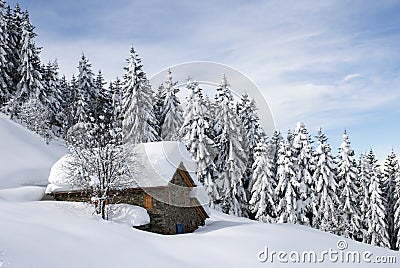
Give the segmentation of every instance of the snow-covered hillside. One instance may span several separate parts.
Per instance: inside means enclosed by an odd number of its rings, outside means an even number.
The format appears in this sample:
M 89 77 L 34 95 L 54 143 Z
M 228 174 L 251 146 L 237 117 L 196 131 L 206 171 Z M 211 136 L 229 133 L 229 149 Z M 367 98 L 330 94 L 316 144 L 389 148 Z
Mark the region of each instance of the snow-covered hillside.
M 264 224 L 237 217 L 229 216 L 213 211 L 206 225 L 192 234 L 164 236 L 137 230 L 130 227 L 130 220 L 122 216 L 115 221 L 104 221 L 91 214 L 91 209 L 82 204 L 44 201 L 38 201 L 43 193 L 50 167 L 65 151 L 60 144 L 54 143 L 48 146 L 40 138 L 0 115 L 0 141 L 2 150 L 0 156 L 0 267 L 13 267 L 17 268 L 36 267 L 44 268 L 49 267 L 200 267 L 264 267 L 287 266 L 292 263 L 289 256 L 279 256 L 284 260 L 288 260 L 289 264 L 281 264 L 276 252 L 283 251 L 293 256 L 314 250 L 319 260 L 325 251 L 339 252 L 338 259 L 335 263 L 330 261 L 329 256 L 325 254 L 325 261 L 310 266 L 329 267 L 355 267 L 354 263 L 342 263 L 341 256 L 347 252 L 359 252 L 361 258 L 359 267 L 365 267 L 365 257 L 373 261 L 379 256 L 393 256 L 400 262 L 400 253 L 347 240 L 303 226 L 284 224 Z M 143 220 L 141 209 L 130 208 L 129 214 L 139 220 Z M 367 267 L 397 267 L 396 264 L 371 264 Z M 264 249 L 268 249 L 269 259 L 264 262 L 259 261 L 265 258 Z M 310 267 L 309 262 L 295 265 L 297 267 Z M 337 248 L 344 246 L 348 247 L 342 251 Z
M 66 153 L 66 150 L 61 143 L 53 140 L 50 145 L 46 145 L 42 138 L 19 125 L 11 121 L 1 113 L 0 115 L 0 189 L 5 189 L 30 185 L 39 186 L 46 186 L 50 168 L 60 157 Z

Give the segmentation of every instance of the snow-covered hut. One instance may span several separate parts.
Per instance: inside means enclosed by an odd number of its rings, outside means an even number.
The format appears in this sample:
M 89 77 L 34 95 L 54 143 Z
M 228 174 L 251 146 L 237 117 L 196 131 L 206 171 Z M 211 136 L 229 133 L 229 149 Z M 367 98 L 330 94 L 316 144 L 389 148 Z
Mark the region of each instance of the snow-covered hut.
M 111 192 L 110 203 L 124 203 L 144 207 L 150 216 L 150 224 L 140 228 L 153 232 L 164 234 L 171 234 L 191 232 L 205 224 L 205 220 L 208 216 L 207 208 L 208 198 L 204 189 L 198 181 L 195 172 L 195 166 L 185 146 L 179 142 L 154 142 L 139 144 L 134 148 L 135 162 L 130 169 L 132 173 L 132 183 L 123 189 L 116 189 Z M 66 155 L 54 164 L 49 175 L 49 184 L 46 190 L 46 194 L 59 201 L 77 201 L 90 202 L 90 195 L 88 190 L 76 185 L 72 185 L 67 177 L 70 155 Z

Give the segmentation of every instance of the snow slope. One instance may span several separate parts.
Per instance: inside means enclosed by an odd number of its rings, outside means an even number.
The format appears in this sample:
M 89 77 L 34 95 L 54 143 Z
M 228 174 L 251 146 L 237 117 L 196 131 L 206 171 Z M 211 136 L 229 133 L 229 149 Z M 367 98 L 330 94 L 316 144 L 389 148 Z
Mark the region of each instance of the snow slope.
M 37 135 L 27 130 L 21 126 L 11 121 L 4 115 L 0 113 L 0 189 L 4 189 L 30 185 L 39 186 L 46 186 L 49 171 L 54 162 L 67 152 L 60 142 L 54 140 L 48 145 Z

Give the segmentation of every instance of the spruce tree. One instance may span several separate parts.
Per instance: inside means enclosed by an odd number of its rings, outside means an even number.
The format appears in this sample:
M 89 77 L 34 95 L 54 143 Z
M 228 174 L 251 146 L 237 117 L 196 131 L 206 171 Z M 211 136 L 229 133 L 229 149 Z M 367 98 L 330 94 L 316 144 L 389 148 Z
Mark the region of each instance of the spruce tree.
M 70 85 L 64 75 L 60 80 L 61 103 L 60 116 L 62 116 L 62 137 L 65 138 L 68 132 L 68 129 L 74 124 L 73 120 L 75 113 L 76 108 L 75 107 L 77 99 L 77 95 L 76 86 L 72 87 L 72 79 Z M 73 78 L 75 84 L 75 79 L 73 76 Z
M 196 174 L 199 180 L 204 186 L 212 202 L 219 199 L 218 192 L 215 185 L 213 176 L 215 176 L 215 166 L 213 161 L 215 156 L 214 141 L 209 137 L 208 137 L 205 130 L 209 127 L 209 122 L 206 120 L 208 112 L 204 103 L 202 91 L 197 82 L 188 79 L 187 88 L 189 90 L 189 94 L 187 97 L 187 101 L 184 114 L 184 120 L 181 128 L 179 132 L 181 140 L 186 146 L 192 157 L 196 163 Z
M 27 13 L 23 14 L 18 4 L 17 4 L 13 10 L 7 5 L 6 12 L 7 29 L 8 45 L 8 50 L 6 53 L 6 59 L 8 63 L 7 70 L 8 74 L 11 79 L 10 90 L 11 95 L 15 95 L 17 91 L 17 85 L 20 81 L 22 77 L 19 71 L 20 66 L 22 57 L 21 50 L 23 43 L 23 33 L 24 23 L 27 24 Z
M 270 140 L 269 145 L 268 152 L 269 150 L 269 157 L 274 161 L 272 161 L 274 164 L 274 174 L 276 177 L 277 168 L 277 164 L 279 155 L 278 153 L 280 145 L 281 141 L 282 143 L 283 138 L 280 132 L 276 130 L 275 130 Z
M 104 79 L 103 73 L 102 73 L 100 69 L 98 73 L 99 74 L 97 74 L 95 83 L 97 88 L 100 93 L 106 88 L 103 87 L 107 84 Z
M 289 143 L 289 144 L 293 145 L 294 140 L 294 136 L 292 130 L 290 129 L 289 128 L 287 134 L 286 138 Z
M 312 201 L 314 198 L 314 194 L 315 184 L 313 180 L 313 174 L 315 169 L 314 156 L 314 152 L 312 144 L 311 137 L 308 132 L 305 126 L 302 122 L 298 122 L 294 131 L 293 136 L 293 156 L 295 159 L 294 165 L 297 179 L 300 189 L 300 195 L 304 209 L 301 213 L 307 215 L 307 220 L 300 223 L 305 224 L 312 224 L 312 218 L 313 212 Z
M 66 117 L 67 123 L 66 130 L 64 135 L 66 135 L 68 131 L 68 129 L 78 123 L 79 119 L 78 109 L 78 105 L 81 105 L 81 97 L 77 82 L 75 75 L 73 75 L 70 82 L 68 86 L 67 85 L 68 92 L 65 92 L 65 100 L 68 100 L 63 102 L 66 107 Z
M 297 180 L 296 173 L 294 167 L 295 158 L 293 156 L 292 145 L 289 139 L 289 133 L 287 138 L 281 142 L 278 154 L 278 162 L 277 177 L 278 183 L 275 192 L 276 198 L 278 202 L 276 208 L 277 219 L 275 220 L 279 223 L 296 223 L 306 221 L 306 216 L 299 213 L 299 206 L 301 206 L 300 185 Z
M 351 148 L 349 138 L 345 130 L 339 150 L 338 159 L 338 176 L 337 174 L 338 181 L 340 205 L 339 210 L 341 215 L 339 223 L 341 228 L 339 234 L 348 238 L 357 239 L 361 229 L 360 212 L 357 197 L 359 189 L 356 184 L 357 180 L 357 173 L 358 173 L 354 157 L 354 152 Z
M 42 103 L 44 103 L 49 109 L 51 113 L 51 124 L 53 128 L 56 135 L 61 136 L 61 129 L 63 125 L 64 119 L 64 114 L 62 108 L 63 97 L 63 93 L 61 88 L 61 84 L 59 76 L 59 69 L 57 61 L 51 61 L 44 67 L 44 71 L 42 75 L 43 85 L 43 90 L 39 97 Z
M 100 69 L 96 77 L 95 84 L 97 93 L 96 102 L 96 112 L 98 116 L 98 120 L 103 121 L 109 123 L 111 119 L 112 107 L 112 94 L 109 90 L 105 88 L 106 83 L 102 73 Z
M 372 149 L 366 157 L 366 160 L 369 167 L 369 174 L 370 182 L 368 188 L 368 192 L 370 197 L 370 201 L 366 216 L 368 224 L 367 241 L 369 244 L 382 247 L 390 247 L 388 234 L 387 229 L 386 215 L 385 204 L 386 201 L 383 196 L 383 184 L 380 169 Z
M 222 212 L 238 216 L 247 216 L 247 199 L 243 183 L 243 176 L 246 166 L 247 155 L 244 149 L 244 143 L 242 135 L 243 131 L 242 125 L 237 115 L 233 109 L 233 96 L 229 89 L 229 85 L 224 74 L 220 85 L 217 89 L 216 101 L 217 105 L 215 116 L 217 121 L 214 128 L 216 134 L 215 141 L 218 152 L 215 162 L 218 173 L 217 186 L 218 195 L 222 198 L 214 202 L 214 206 L 222 210 Z
M 182 114 L 183 113 L 181 105 L 177 95 L 180 89 L 176 86 L 178 82 L 174 82 L 171 71 L 169 69 L 166 81 L 164 82 L 164 86 L 166 95 L 163 107 L 164 107 L 161 117 L 163 121 L 161 129 L 161 136 L 162 140 L 171 141 L 178 140 L 179 133 L 178 133 L 183 121 Z
M 269 156 L 268 151 L 268 145 L 264 142 L 260 142 L 255 149 L 252 179 L 254 182 L 251 193 L 251 198 L 249 202 L 251 208 L 251 212 L 255 214 L 255 218 L 259 221 L 266 222 L 274 222 L 276 215 L 275 199 L 274 188 L 274 180 L 275 180 L 272 160 Z
M 83 53 L 78 67 L 79 73 L 77 80 L 78 97 L 77 104 L 76 116 L 79 123 L 86 123 L 95 121 L 96 113 L 96 100 L 98 93 L 98 91 L 95 84 L 94 75 L 92 70 L 92 66 L 89 61 Z
M 368 222 L 367 213 L 369 209 L 370 201 L 369 189 L 370 181 L 371 166 L 368 162 L 366 156 L 362 154 L 359 161 L 359 179 L 360 185 L 359 189 L 358 202 L 360 209 L 361 229 L 357 240 L 361 241 L 365 243 L 369 243 L 367 238 L 368 226 Z
M 216 136 L 216 134 L 214 128 L 217 122 L 217 118 L 215 117 L 217 104 L 212 101 L 211 100 L 207 94 L 205 94 L 204 97 L 204 104 L 207 112 L 206 116 L 208 117 L 206 118 L 205 118 L 209 124 L 209 128 L 205 130 L 206 135 L 212 139 L 214 140 Z
M 112 94 L 112 103 L 113 111 L 112 120 L 111 120 L 116 128 L 121 128 L 122 130 L 122 119 L 123 121 L 122 114 L 122 84 L 121 80 L 117 77 L 110 87 L 110 91 Z
M 319 130 L 317 138 L 319 144 L 316 150 L 316 160 L 315 158 L 316 168 L 313 177 L 315 184 L 315 199 L 312 206 L 315 208 L 313 219 L 313 226 L 322 230 L 335 233 L 338 233 L 338 210 L 339 204 L 336 174 L 336 167 L 334 159 L 331 153 L 331 148 L 327 142 L 328 140 L 322 130 Z
M 2 0 L 0 0 L 0 108 L 6 103 L 8 102 L 11 97 L 12 92 L 10 90 L 12 83 L 11 79 L 7 71 L 8 69 L 7 54 L 9 50 L 8 45 L 7 23 L 5 13 L 4 15 L 5 7 L 5 2 Z
M 156 127 L 156 130 L 160 138 L 162 136 L 161 129 L 162 124 L 163 126 L 164 120 L 163 116 L 165 108 L 164 106 L 166 97 L 166 91 L 164 85 L 164 83 L 162 83 L 155 92 L 154 95 L 154 106 L 153 108 L 156 119 L 159 123 Z
M 266 138 L 266 134 L 262 129 L 259 123 L 259 118 L 257 114 L 257 110 L 256 105 L 254 99 L 250 100 L 248 94 L 244 93 L 241 98 L 241 101 L 237 103 L 237 107 L 236 110 L 240 120 L 244 127 L 245 133 L 245 137 L 248 148 L 248 154 L 246 171 L 244 177 L 244 185 L 249 194 L 252 190 L 253 183 L 252 179 L 253 171 L 252 167 L 254 163 L 254 153 L 255 149 L 260 142 L 265 142 Z
M 392 149 L 391 154 L 387 157 L 384 164 L 383 181 L 384 188 L 383 195 L 386 200 L 386 215 L 387 229 L 389 237 L 390 247 L 392 249 L 396 249 L 397 233 L 395 227 L 395 221 L 394 217 L 396 201 L 399 197 L 396 191 L 396 177 L 399 171 L 399 166 L 396 155 Z
M 153 92 L 144 72 L 142 69 L 141 61 L 132 46 L 130 52 L 130 56 L 127 60 L 127 65 L 125 69 L 122 104 L 123 122 L 123 130 L 125 142 L 130 142 L 134 144 L 145 142 L 150 142 L 159 140 L 159 137 L 155 127 L 158 123 L 154 114 L 153 105 Z
M 22 104 L 31 98 L 39 98 L 43 94 L 43 90 L 41 70 L 41 65 L 39 57 L 40 49 L 36 47 L 33 37 L 37 36 L 33 32 L 33 28 L 29 21 L 28 16 L 23 20 L 22 29 L 22 37 L 20 50 L 20 60 L 18 63 L 18 69 L 17 71 L 20 78 L 19 82 L 17 84 L 17 92 L 8 104 L 8 110 L 10 113 L 11 118 L 18 117 L 19 112 Z

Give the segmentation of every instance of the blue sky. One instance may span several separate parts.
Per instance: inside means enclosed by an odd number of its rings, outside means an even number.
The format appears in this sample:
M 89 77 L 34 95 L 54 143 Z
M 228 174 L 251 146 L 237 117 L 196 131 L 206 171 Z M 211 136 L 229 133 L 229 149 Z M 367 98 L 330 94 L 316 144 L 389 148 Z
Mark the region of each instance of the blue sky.
M 146 71 L 150 76 L 170 66 L 191 61 L 215 61 L 231 66 L 245 74 L 260 88 L 271 108 L 277 128 L 285 132 L 300 120 L 304 122 L 313 135 L 320 126 L 328 133 L 334 152 L 338 146 L 344 129 L 348 130 L 354 148 L 360 153 L 372 147 L 380 158 L 384 158 L 392 148 L 399 154 L 400 106 L 400 1 L 329 1 L 259 1 L 255 0 L 245 1 L 172 1 L 155 0 L 143 1 L 122 0 L 114 1 L 98 0 L 70 1 L 52 0 L 19 0 L 22 9 L 29 9 L 32 21 L 37 28 L 38 42 L 43 47 L 42 60 L 57 58 L 63 73 L 69 76 L 76 72 L 77 63 L 82 52 L 88 56 L 96 70 L 101 69 L 108 80 L 121 75 L 130 46 L 134 45 L 141 56 Z M 17 1 L 8 1 L 12 6 Z

